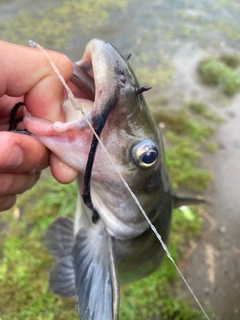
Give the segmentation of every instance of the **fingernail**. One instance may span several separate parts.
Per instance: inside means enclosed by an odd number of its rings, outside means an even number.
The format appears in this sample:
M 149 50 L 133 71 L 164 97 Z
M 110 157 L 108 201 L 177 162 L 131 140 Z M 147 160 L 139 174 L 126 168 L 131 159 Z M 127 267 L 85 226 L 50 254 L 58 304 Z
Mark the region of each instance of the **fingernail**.
M 19 166 L 22 163 L 23 159 L 23 153 L 21 148 L 17 145 L 15 145 L 12 150 L 8 159 L 6 165 L 11 168 L 15 168 Z

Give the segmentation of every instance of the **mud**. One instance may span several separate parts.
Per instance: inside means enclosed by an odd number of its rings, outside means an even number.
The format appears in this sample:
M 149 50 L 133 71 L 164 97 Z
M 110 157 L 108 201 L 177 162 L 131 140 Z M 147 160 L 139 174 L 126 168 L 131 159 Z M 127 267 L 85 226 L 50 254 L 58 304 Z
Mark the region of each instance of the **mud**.
M 201 240 L 192 244 L 193 250 L 186 266 L 183 271 L 189 283 L 199 299 L 205 305 L 213 309 L 216 315 L 215 320 L 236 320 L 240 319 L 240 237 L 239 229 L 240 223 L 240 197 L 239 197 L 240 185 L 240 94 L 236 95 L 226 106 L 219 98 L 219 105 L 216 101 L 217 92 L 212 92 L 213 88 L 206 88 L 200 83 L 196 73 L 196 68 L 198 61 L 206 55 L 206 51 L 195 49 L 192 59 L 186 61 L 186 54 L 190 47 L 181 50 L 175 58 L 175 64 L 177 68 L 174 82 L 178 89 L 188 88 L 188 96 L 210 103 L 211 107 L 220 114 L 224 121 L 218 129 L 215 138 L 218 148 L 214 154 L 205 156 L 203 165 L 212 171 L 214 178 L 211 187 L 206 191 L 206 195 L 211 199 L 212 205 L 202 212 L 205 222 L 204 234 Z M 193 299 L 183 285 L 181 295 L 186 299 Z M 180 81 L 181 78 L 181 85 L 177 86 Z

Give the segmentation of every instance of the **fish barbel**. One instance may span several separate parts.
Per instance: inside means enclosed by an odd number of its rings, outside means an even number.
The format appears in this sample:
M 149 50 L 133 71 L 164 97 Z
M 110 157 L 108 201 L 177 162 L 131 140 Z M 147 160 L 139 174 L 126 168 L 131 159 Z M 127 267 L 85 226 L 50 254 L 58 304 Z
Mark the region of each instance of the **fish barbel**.
M 62 106 L 66 118 L 64 123 L 59 122 L 53 123 L 27 115 L 24 120 L 26 128 L 66 164 L 80 172 L 77 181 L 81 195 L 84 184 L 84 175 L 91 148 L 93 133 L 88 121 L 97 129 L 101 126 L 101 140 L 116 166 L 112 166 L 101 145 L 95 150 L 95 158 L 91 174 L 91 199 L 97 215 L 93 216 L 92 210 L 86 206 L 81 196 L 78 197 L 74 221 L 65 217 L 58 218 L 49 228 L 46 235 L 46 245 L 56 261 L 55 265 L 50 275 L 50 288 L 54 293 L 67 297 L 77 296 L 78 309 L 81 320 L 105 320 L 118 319 L 119 292 L 118 283 L 126 283 L 147 276 L 159 266 L 165 253 L 136 203 L 120 179 L 116 169 L 121 173 L 166 244 L 170 229 L 172 209 L 179 204 L 199 201 L 191 198 L 182 199 L 174 194 L 165 161 L 164 148 L 161 136 L 148 108 L 142 93 L 150 88 L 140 86 L 127 60 L 109 43 L 94 39 L 88 43 L 83 57 L 78 64 L 74 65 L 72 82 L 78 87 L 78 100 L 86 115 L 86 119 L 80 110 L 73 108 L 71 101 L 66 100 Z

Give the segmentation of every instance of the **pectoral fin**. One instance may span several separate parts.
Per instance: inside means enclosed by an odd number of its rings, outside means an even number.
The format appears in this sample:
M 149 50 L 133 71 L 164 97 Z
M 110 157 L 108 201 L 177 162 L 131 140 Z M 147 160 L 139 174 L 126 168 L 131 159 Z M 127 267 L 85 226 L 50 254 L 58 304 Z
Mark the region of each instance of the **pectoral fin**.
M 118 320 L 119 293 L 114 250 L 114 240 L 108 233 L 104 225 L 103 226 L 99 220 L 99 223 L 89 228 L 82 229 L 78 232 L 73 250 L 73 261 L 75 276 L 77 295 L 77 301 L 80 318 L 82 320 Z
M 180 206 L 187 205 L 196 205 L 203 204 L 210 205 L 211 202 L 207 199 L 200 196 L 192 197 L 184 197 L 178 196 L 174 194 L 172 195 L 173 203 L 173 207 L 175 208 L 179 208 Z
M 70 298 L 76 296 L 75 281 L 73 266 L 72 261 L 72 256 L 70 255 L 62 258 L 57 261 L 54 266 L 50 273 L 49 283 L 51 291 L 56 294 L 63 297 Z
M 73 222 L 71 219 L 64 217 L 58 217 L 50 226 L 47 231 L 45 240 L 47 248 L 54 258 L 55 258 L 56 262 L 50 274 L 49 284 L 52 292 L 61 296 L 66 297 L 71 297 L 76 296 L 75 282 L 73 266 L 72 261 L 72 250 L 74 241 L 73 228 Z
M 45 243 L 47 248 L 51 254 L 55 259 L 58 259 L 65 256 L 71 255 L 74 242 L 74 223 L 72 219 L 65 217 L 59 217 L 51 224 L 47 230 L 45 237 Z

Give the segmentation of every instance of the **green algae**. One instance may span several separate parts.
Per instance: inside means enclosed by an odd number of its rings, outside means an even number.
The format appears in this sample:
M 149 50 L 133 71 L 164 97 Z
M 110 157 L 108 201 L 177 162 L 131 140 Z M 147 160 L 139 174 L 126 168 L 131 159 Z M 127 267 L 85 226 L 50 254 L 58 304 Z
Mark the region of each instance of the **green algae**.
M 224 93 L 230 96 L 232 96 L 238 92 L 240 88 L 240 77 L 238 73 L 236 71 L 217 59 L 211 58 L 204 60 L 199 63 L 198 72 L 199 75 L 203 83 L 213 85 L 218 85 Z
M 216 123 L 223 123 L 223 118 L 219 116 L 216 112 L 211 111 L 209 107 L 205 103 L 198 101 L 191 101 L 187 103 L 186 106 L 188 108 L 195 113 L 202 116 L 204 118 L 212 121 Z
M 45 176 L 29 193 L 37 198 L 41 195 L 41 200 L 33 202 L 30 208 L 26 209 L 29 195 L 23 194 L 18 201 L 17 206 L 22 213 L 23 207 L 25 212 L 19 219 L 14 218 L 12 209 L 7 212 L 10 225 L 8 231 L 5 235 L 5 240 L 3 252 L 3 258 L 0 265 L 0 287 L 1 291 L 0 308 L 1 312 L 0 319 L 5 320 L 15 319 L 28 320 L 32 319 L 49 320 L 78 319 L 76 308 L 75 299 L 67 299 L 61 298 L 49 292 L 48 279 L 53 262 L 44 245 L 44 235 L 48 226 L 58 214 L 63 199 L 59 196 L 63 191 L 70 207 L 76 195 L 76 185 L 59 185 L 51 176 Z M 121 319 L 137 319 L 142 320 L 159 314 L 160 310 L 165 317 L 172 316 L 173 320 L 177 314 L 179 319 L 185 320 L 192 319 L 201 319 L 199 310 L 192 309 L 184 302 L 173 297 L 173 283 L 177 276 L 177 271 L 169 260 L 165 259 L 162 267 L 149 277 L 128 286 L 124 286 L 121 290 L 122 299 L 121 304 Z M 170 245 L 170 251 L 176 262 L 180 261 L 179 249 L 186 245 L 192 235 L 200 235 L 202 222 L 198 212 L 195 208 L 191 222 L 184 217 L 182 212 L 178 210 L 174 212 Z M 69 215 L 69 210 L 62 210 L 61 215 Z M 42 196 L 41 193 L 44 189 L 48 190 Z M 181 236 L 184 231 L 185 237 Z
M 93 28 L 99 27 L 107 22 L 110 16 L 110 10 L 113 12 L 119 10 L 124 11 L 127 5 L 128 1 L 126 0 L 116 2 L 112 0 L 91 0 L 87 1 L 79 0 L 70 0 L 68 1 L 59 1 L 49 6 L 45 9 L 41 9 L 30 11 L 25 11 L 21 12 L 14 18 L 6 18 L 0 23 L 1 39 L 12 42 L 26 45 L 29 39 L 32 39 L 43 46 L 57 50 L 67 45 L 72 38 L 74 34 L 77 34 L 77 30 L 80 29 L 87 32 Z
M 200 162 L 203 157 L 200 147 L 199 143 L 193 141 L 187 137 L 183 137 L 173 133 L 168 132 L 167 137 L 169 141 L 173 143 L 172 147 L 166 150 L 166 158 L 174 190 L 181 188 L 187 189 L 193 191 L 203 192 L 212 180 L 212 176 L 210 172 L 203 168 L 197 166 Z
M 224 121 L 205 104 L 201 102 L 192 102 L 190 101 L 175 111 L 170 108 L 166 109 L 165 107 L 158 108 L 154 106 L 151 107 L 155 121 L 161 125 L 164 129 L 163 130 L 164 139 L 167 144 L 167 148 L 165 150 L 166 159 L 173 187 L 176 190 L 180 189 L 189 190 L 189 192 L 203 192 L 208 187 L 212 180 L 212 173 L 201 165 L 205 152 L 214 152 L 218 149 L 216 143 L 212 141 L 218 124 Z
M 168 65 L 159 64 L 153 69 L 150 67 L 142 67 L 137 69 L 136 71 L 136 75 L 138 79 L 141 79 L 141 83 L 145 83 L 148 85 L 153 87 L 153 91 L 157 86 L 159 91 L 159 88 L 164 89 L 169 85 L 171 80 L 173 76 L 173 69 L 169 62 Z
M 204 318 L 199 310 L 189 307 L 190 305 L 175 296 L 180 289 L 176 286 L 177 271 L 169 259 L 165 257 L 164 261 L 160 268 L 151 275 L 133 284 L 123 286 L 121 292 L 122 295 L 120 319 L 126 320 L 129 319 L 137 319 L 141 320 L 153 318 L 160 314 L 164 319 L 199 320 Z M 173 214 L 172 229 L 169 244 L 169 250 L 172 256 L 178 264 L 180 261 L 179 248 L 183 248 L 192 237 L 193 235 L 196 236 L 201 234 L 202 217 L 201 219 L 197 209 L 192 207 L 192 212 L 193 218 L 191 222 L 187 221 L 183 214 L 179 209 L 175 210 Z M 182 237 L 183 232 L 186 237 Z
M 67 186 L 61 185 L 49 176 L 45 176 L 40 183 L 28 192 L 19 197 L 17 206 L 23 214 L 19 220 L 15 220 L 12 209 L 5 213 L 8 217 L 9 226 L 5 233 L 5 239 L 3 249 L 3 257 L 0 264 L 0 289 L 1 293 L 0 306 L 0 320 L 6 320 L 15 319 L 28 320 L 32 319 L 47 320 L 55 319 L 62 320 L 67 318 L 78 319 L 75 308 L 75 299 L 62 299 L 50 293 L 48 283 L 49 274 L 53 261 L 46 249 L 44 243 L 44 236 L 46 229 L 57 215 L 69 215 L 69 209 L 62 207 L 62 201 L 68 201 L 68 205 L 71 209 L 72 215 L 76 196 L 76 189 L 71 185 Z M 4 219 L 5 212 L 1 215 L 0 220 Z M 61 192 L 64 192 L 64 198 L 61 197 Z M 31 200 L 29 204 L 29 197 Z
M 240 56 L 236 54 L 232 54 L 228 53 L 230 54 L 224 53 L 226 54 L 222 54 L 219 59 L 226 65 L 233 69 L 235 69 L 239 66 L 240 62 Z

